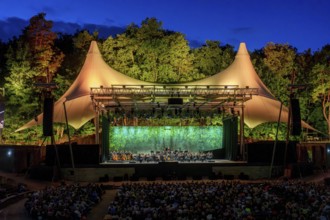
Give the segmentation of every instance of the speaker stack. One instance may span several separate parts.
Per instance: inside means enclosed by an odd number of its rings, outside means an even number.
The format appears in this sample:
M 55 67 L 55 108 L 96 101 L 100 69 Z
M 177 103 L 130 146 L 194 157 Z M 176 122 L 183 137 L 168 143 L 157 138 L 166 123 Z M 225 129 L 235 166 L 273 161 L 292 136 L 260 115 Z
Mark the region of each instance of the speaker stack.
M 300 111 L 299 100 L 297 99 L 290 99 L 291 113 L 291 135 L 295 135 L 299 136 L 301 132 L 301 120 Z
M 53 134 L 53 122 L 54 104 L 54 99 L 52 98 L 47 97 L 44 99 L 43 118 L 43 135 L 46 136 L 52 136 Z

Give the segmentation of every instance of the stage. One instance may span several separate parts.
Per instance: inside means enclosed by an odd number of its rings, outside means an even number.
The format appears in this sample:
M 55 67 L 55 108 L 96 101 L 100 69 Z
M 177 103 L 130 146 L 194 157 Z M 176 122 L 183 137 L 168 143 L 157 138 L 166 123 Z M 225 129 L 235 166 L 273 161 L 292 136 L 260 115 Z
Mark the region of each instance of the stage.
M 269 178 L 270 165 L 264 164 L 250 164 L 245 161 L 233 161 L 222 159 L 214 159 L 206 161 L 187 161 L 181 162 L 177 161 L 155 162 L 146 162 L 124 161 L 110 161 L 91 166 L 81 165 L 74 168 L 68 166 L 61 168 L 62 174 L 65 179 L 75 181 L 97 181 L 101 182 L 112 181 L 137 181 L 143 179 L 152 181 L 157 179 L 168 180 L 185 180 L 190 179 L 194 180 L 207 179 L 259 179 Z M 275 166 L 275 169 L 281 170 L 282 166 Z
M 286 144 L 282 142 L 278 143 L 274 160 L 274 165 L 272 171 L 270 166 L 272 157 L 273 142 L 260 142 L 247 144 L 247 160 L 230 160 L 223 158 L 215 157 L 211 159 L 197 160 L 168 160 L 161 162 L 151 161 L 125 160 L 113 161 L 109 159 L 103 162 L 98 145 L 73 145 L 73 160 L 72 162 L 68 145 L 57 145 L 59 157 L 61 178 L 66 180 L 79 181 L 87 181 L 98 182 L 106 179 L 110 181 L 116 180 L 119 181 L 142 179 L 166 179 L 170 178 L 185 179 L 210 179 L 217 177 L 221 174 L 223 178 L 232 179 L 238 179 L 241 173 L 248 176 L 249 179 L 267 179 L 270 177 L 278 177 L 283 176 L 284 168 L 283 154 Z M 39 179 L 52 180 L 54 173 L 54 167 L 56 167 L 56 154 L 53 146 L 46 146 L 46 148 L 35 146 L 28 146 L 4 145 L 0 147 L 0 155 L 2 159 L 0 163 L 2 170 L 10 172 L 27 173 L 33 178 Z M 310 149 L 302 146 L 289 145 L 288 152 L 288 164 L 290 164 L 292 177 L 296 177 L 310 175 L 314 168 L 320 168 L 322 164 L 318 161 L 323 161 L 321 156 L 327 154 L 321 154 L 326 148 L 326 144 L 316 145 L 314 142 L 310 148 L 313 156 L 312 163 L 305 159 L 306 153 Z M 296 156 L 295 151 L 300 153 Z

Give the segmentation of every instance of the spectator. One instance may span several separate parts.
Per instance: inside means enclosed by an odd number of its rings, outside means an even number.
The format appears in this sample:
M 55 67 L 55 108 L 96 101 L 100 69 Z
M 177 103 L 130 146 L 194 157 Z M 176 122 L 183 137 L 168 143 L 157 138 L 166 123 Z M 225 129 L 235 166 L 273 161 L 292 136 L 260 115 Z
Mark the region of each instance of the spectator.
M 160 183 L 126 183 L 121 186 L 114 200 L 108 207 L 108 215 L 115 219 L 205 219 L 209 220 L 214 219 L 319 219 L 322 217 L 328 219 L 330 211 L 330 195 L 328 187 L 323 185 L 309 184 L 298 181 L 265 182 L 257 183 L 242 183 L 238 181 L 224 181 L 188 182 Z
M 28 199 L 25 204 L 25 207 L 31 217 L 35 219 L 75 219 L 79 220 L 81 219 L 85 219 L 92 207 L 100 201 L 102 197 L 103 191 L 98 184 L 89 184 L 82 186 L 79 184 L 73 184 L 69 185 L 62 183 L 57 187 L 51 186 L 47 187 L 43 190 L 32 192 L 28 197 Z

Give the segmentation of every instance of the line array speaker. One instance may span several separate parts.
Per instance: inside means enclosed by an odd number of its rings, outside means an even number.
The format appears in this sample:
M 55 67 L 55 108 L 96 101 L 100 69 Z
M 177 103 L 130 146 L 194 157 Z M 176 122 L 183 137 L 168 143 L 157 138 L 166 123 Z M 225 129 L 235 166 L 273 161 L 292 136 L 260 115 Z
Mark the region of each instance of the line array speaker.
M 299 99 L 290 99 L 291 113 L 291 135 L 300 135 L 301 131 L 301 119 L 300 112 Z
M 182 105 L 183 103 L 183 99 L 181 98 L 168 98 L 168 104 L 171 105 Z
M 43 135 L 46 136 L 52 136 L 53 134 L 53 121 L 54 103 L 54 99 L 52 98 L 46 98 L 44 99 L 43 116 Z

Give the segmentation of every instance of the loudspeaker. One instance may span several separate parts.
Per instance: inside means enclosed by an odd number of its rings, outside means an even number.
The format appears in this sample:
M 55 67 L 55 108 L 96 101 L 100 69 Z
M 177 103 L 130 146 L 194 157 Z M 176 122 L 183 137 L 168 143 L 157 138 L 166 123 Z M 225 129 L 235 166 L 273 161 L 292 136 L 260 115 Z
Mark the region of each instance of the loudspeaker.
M 291 113 L 291 135 L 300 135 L 301 131 L 301 120 L 300 111 L 299 100 L 297 99 L 290 99 Z
M 181 98 L 168 98 L 168 104 L 171 105 L 182 105 L 183 103 L 183 99 Z
M 44 99 L 43 118 L 43 135 L 46 136 L 52 136 L 53 134 L 53 121 L 54 103 L 54 99 L 52 98 L 46 98 Z

